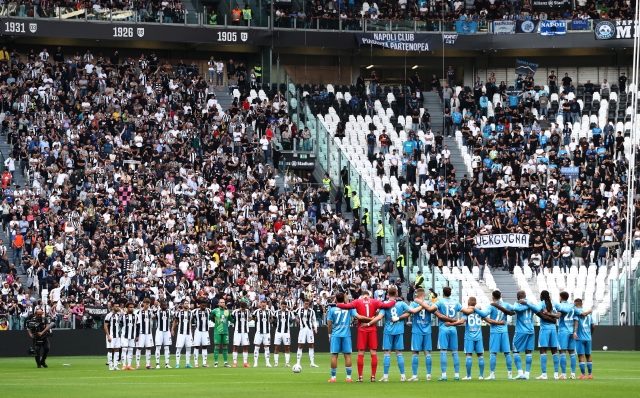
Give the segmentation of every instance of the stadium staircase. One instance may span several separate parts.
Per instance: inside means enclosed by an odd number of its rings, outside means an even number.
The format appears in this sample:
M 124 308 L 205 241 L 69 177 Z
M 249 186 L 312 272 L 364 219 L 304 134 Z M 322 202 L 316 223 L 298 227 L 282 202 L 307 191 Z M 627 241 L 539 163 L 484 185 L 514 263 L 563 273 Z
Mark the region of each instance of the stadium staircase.
M 517 292 L 519 289 L 513 276 L 508 271 L 504 271 L 500 268 L 499 268 L 492 272 L 496 285 L 497 289 L 501 291 L 502 295 L 502 299 L 506 302 L 511 303 L 516 302 Z M 537 297 L 535 297 L 535 298 L 537 302 Z
M 185 0 L 181 3 L 183 3 L 187 11 L 187 24 L 192 25 L 198 24 L 198 14 L 202 12 L 202 8 L 198 9 L 197 0 Z

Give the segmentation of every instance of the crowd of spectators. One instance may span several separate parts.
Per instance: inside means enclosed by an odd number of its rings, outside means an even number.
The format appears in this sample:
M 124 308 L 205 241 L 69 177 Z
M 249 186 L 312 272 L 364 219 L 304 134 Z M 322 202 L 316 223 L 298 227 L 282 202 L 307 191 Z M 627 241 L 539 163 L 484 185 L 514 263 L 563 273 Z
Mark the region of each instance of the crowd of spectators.
M 21 320 L 39 306 L 52 315 L 58 327 L 98 327 L 88 309 L 109 307 L 113 302 L 139 301 L 148 297 L 175 302 L 205 300 L 213 307 L 223 298 L 232 306 L 242 297 L 248 298 L 252 305 L 265 298 L 271 307 L 286 299 L 294 309 L 305 298 L 312 298 L 322 313 L 327 296 L 346 289 L 356 298 L 364 288 L 383 292 L 391 284 L 395 261 L 372 255 L 372 241 L 359 219 L 344 212 L 340 183 L 318 184 L 311 174 L 301 175 L 272 166 L 284 137 L 297 137 L 298 127 L 288 118 L 288 104 L 278 92 L 264 100 L 249 98 L 250 86 L 242 84 L 229 109 L 222 109 L 216 97 L 228 89 L 214 84 L 219 73 L 203 74 L 195 63 L 161 61 L 154 53 L 122 60 L 116 50 L 110 57 L 87 50 L 85 54 L 67 55 L 60 46 L 52 55 L 45 49 L 21 54 L 13 49 L 9 62 L 0 63 L 0 89 L 4 114 L 0 132 L 11 147 L 3 177 L 2 224 L 8 238 L 0 243 L 1 273 L 0 315 L 13 329 L 20 328 Z M 231 83 L 247 79 L 247 69 L 230 61 L 222 68 Z M 29 178 L 26 186 L 19 184 L 23 173 Z

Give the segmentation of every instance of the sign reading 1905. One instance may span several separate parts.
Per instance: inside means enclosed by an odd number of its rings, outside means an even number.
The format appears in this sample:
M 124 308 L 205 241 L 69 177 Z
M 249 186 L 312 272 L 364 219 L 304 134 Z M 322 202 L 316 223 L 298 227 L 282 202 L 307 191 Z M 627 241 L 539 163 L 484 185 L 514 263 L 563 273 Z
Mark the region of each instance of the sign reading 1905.
M 220 42 L 237 42 L 239 35 L 241 42 L 246 42 L 248 38 L 248 32 L 241 32 L 238 36 L 238 32 L 220 31 L 222 32 L 217 32 L 218 38 L 216 39 Z

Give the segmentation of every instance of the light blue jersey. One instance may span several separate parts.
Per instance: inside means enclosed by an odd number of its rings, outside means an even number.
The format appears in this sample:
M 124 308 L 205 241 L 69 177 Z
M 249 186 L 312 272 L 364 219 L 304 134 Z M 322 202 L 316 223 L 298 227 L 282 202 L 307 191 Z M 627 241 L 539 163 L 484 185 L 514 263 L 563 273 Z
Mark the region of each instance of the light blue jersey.
M 439 300 L 436 304 L 439 312 L 443 315 L 450 318 L 456 318 L 456 315 L 462 308 L 461 304 L 454 300 L 450 298 L 444 298 Z M 439 331 L 444 332 L 455 330 L 455 326 L 447 326 L 445 322 L 441 321 L 439 323 Z
M 591 327 L 593 323 L 593 319 L 591 314 L 584 317 L 577 317 L 578 323 L 578 327 L 576 331 L 578 341 L 592 341 Z M 583 310 L 577 307 L 575 310 L 576 315 L 582 314 Z
M 490 325 L 490 333 L 493 334 L 507 333 L 506 316 L 503 312 L 497 309 L 496 307 L 490 306 L 488 309 L 489 312 L 488 317 L 492 320 L 499 322 L 501 321 L 505 321 L 505 325 Z M 513 306 L 507 303 L 500 301 L 496 303 L 508 310 L 513 310 Z
M 540 319 L 540 329 L 543 330 L 556 330 L 556 324 L 554 323 L 550 323 L 541 318 Z M 541 312 L 546 309 L 546 305 L 544 301 L 543 301 L 534 306 L 535 308 L 534 310 L 537 314 L 537 312 Z M 551 314 L 556 314 L 559 312 L 553 307 L 553 303 L 552 305 L 552 309 Z
M 475 312 L 469 315 L 463 314 L 462 318 L 466 320 L 465 327 L 465 334 L 464 339 L 467 340 L 477 341 L 482 339 L 482 317 L 479 313 Z
M 534 310 L 532 309 L 532 305 L 527 302 L 527 305 L 524 305 L 517 302 L 513 304 L 513 309 L 516 313 L 516 319 L 515 332 L 522 334 L 534 334 L 533 319 Z
M 351 337 L 351 331 L 350 327 L 352 318 L 356 316 L 356 309 L 344 310 L 337 307 L 330 307 L 327 317 L 327 321 L 331 321 L 333 325 L 332 328 L 332 337 Z
M 384 334 L 395 335 L 404 334 L 404 320 L 392 322 L 392 317 L 399 317 L 409 310 L 409 306 L 403 301 L 397 301 L 394 306 L 387 310 L 381 309 L 381 313 L 384 313 L 385 324 L 384 329 Z
M 573 334 L 573 330 L 575 315 L 575 307 L 572 303 L 564 302 L 559 303 L 554 303 L 554 308 L 561 313 L 558 324 L 558 334 Z
M 423 308 L 420 312 L 413 314 L 412 329 L 412 334 L 426 335 L 427 334 L 432 334 L 431 315 L 432 314 Z M 421 307 L 418 303 L 412 302 L 409 307 L 411 309 Z

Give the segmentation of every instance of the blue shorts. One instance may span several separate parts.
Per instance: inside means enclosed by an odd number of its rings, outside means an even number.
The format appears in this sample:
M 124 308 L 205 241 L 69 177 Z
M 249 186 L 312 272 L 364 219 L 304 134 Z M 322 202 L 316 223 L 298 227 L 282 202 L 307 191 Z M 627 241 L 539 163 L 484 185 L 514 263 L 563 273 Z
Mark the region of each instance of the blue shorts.
M 566 350 L 570 351 L 575 350 L 575 341 L 573 337 L 573 334 L 569 333 L 560 333 L 558 336 L 558 346 L 560 350 Z
M 392 335 L 388 334 L 383 334 L 383 350 L 387 351 L 388 350 L 404 350 L 404 343 L 403 334 L 396 334 Z
M 432 334 L 417 334 L 413 333 L 411 343 L 412 351 L 418 352 L 423 351 L 432 351 Z
M 587 341 L 581 340 L 577 340 L 579 341 L 575 341 L 576 349 L 576 353 L 579 355 L 591 355 L 592 347 L 592 342 L 591 340 Z
M 558 340 L 557 331 L 554 329 L 539 329 L 538 348 L 558 348 Z
M 525 334 L 516 332 L 513 339 L 513 351 L 517 353 L 520 352 L 533 351 L 535 346 L 535 338 L 534 334 Z
M 332 337 L 330 343 L 330 352 L 333 354 L 337 354 L 341 353 L 346 354 L 350 354 L 352 351 L 352 342 L 351 337 Z
M 484 352 L 483 341 L 481 340 L 469 340 L 465 339 L 464 342 L 464 350 L 465 354 L 472 354 L 474 353 L 479 354 L 483 354 Z
M 511 350 L 507 331 L 502 333 L 491 333 L 490 336 L 489 349 L 490 353 L 509 353 Z
M 458 342 L 457 329 L 453 328 L 449 330 L 439 330 L 438 341 L 438 349 L 443 350 L 458 351 Z

